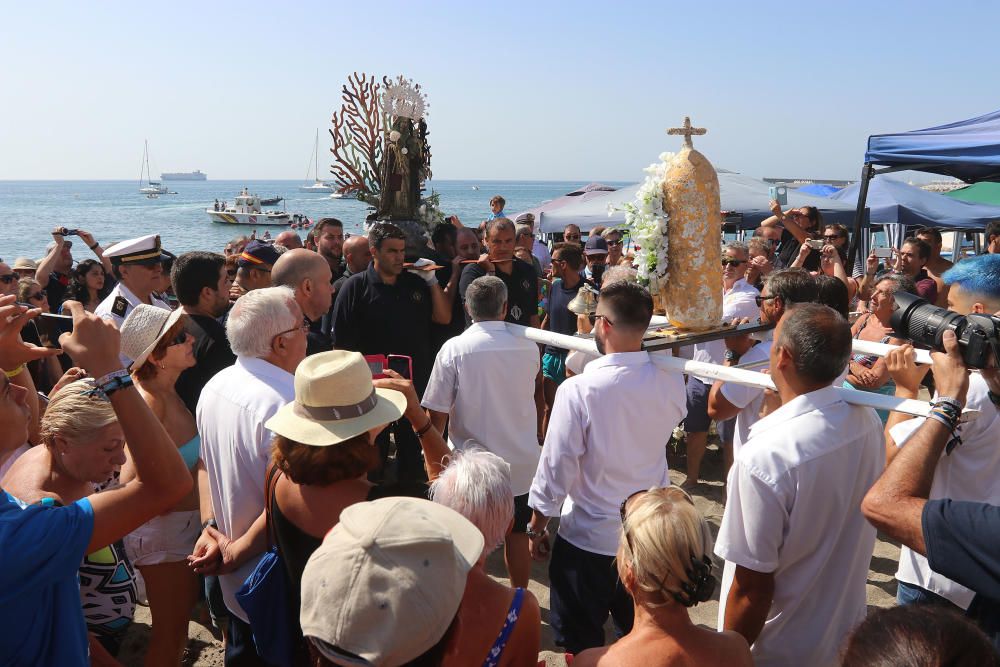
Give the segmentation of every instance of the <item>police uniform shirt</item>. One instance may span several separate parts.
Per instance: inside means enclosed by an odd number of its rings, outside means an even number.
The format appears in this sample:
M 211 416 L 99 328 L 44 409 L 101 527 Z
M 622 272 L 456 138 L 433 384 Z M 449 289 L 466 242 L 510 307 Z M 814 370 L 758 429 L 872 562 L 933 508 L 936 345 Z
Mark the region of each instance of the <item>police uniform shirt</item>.
M 430 290 L 424 280 L 405 271 L 398 276 L 394 284 L 386 284 L 371 263 L 366 270 L 351 276 L 338 291 L 333 309 L 331 337 L 334 348 L 359 352 L 365 355 L 392 354 L 412 356 L 414 381 L 418 393 L 423 393 L 433 362 L 430 346 L 430 330 L 432 307 Z
M 531 317 L 537 314 L 538 302 L 538 278 L 533 266 L 514 257 L 509 274 L 497 269 L 495 275 L 505 282 L 508 292 L 508 313 L 505 321 L 526 326 L 531 326 Z M 465 302 L 465 294 L 468 287 L 474 280 L 488 274 L 479 264 L 470 264 L 465 266 L 460 281 L 460 293 L 463 306 Z M 472 324 L 471 318 L 466 311 L 466 328 Z
M 94 314 L 104 319 L 112 321 L 120 329 L 127 315 L 142 301 L 120 281 L 103 301 L 95 308 Z M 151 295 L 151 305 L 165 309 L 171 310 L 168 304 Z M 126 366 L 133 361 L 124 355 L 120 355 L 121 362 Z

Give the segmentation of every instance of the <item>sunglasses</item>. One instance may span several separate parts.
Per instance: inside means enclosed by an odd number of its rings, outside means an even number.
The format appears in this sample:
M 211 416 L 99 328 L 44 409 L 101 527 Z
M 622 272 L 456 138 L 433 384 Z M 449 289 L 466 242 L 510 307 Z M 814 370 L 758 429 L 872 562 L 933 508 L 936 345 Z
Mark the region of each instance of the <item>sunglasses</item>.
M 843 238 L 845 238 L 839 235 L 823 235 L 822 239 L 829 240 L 837 240 Z
M 724 267 L 732 265 L 733 266 L 737 266 L 746 263 L 746 260 L 740 260 L 725 258 L 724 257 L 721 261 L 722 266 Z
M 621 240 L 608 240 L 607 243 L 608 246 L 621 246 L 623 245 L 623 241 Z
M 168 347 L 184 344 L 186 342 L 188 335 L 187 331 L 181 330 L 170 342 Z
M 764 301 L 772 300 L 779 297 L 777 295 L 765 296 L 758 295 L 754 297 L 754 299 L 756 304 L 758 308 L 761 307 Z
M 581 235 L 564 235 L 564 240 L 578 241 L 581 239 Z
M 18 281 L 18 276 L 12 272 L 11 274 L 7 274 L 0 276 L 0 282 L 5 284 L 9 284 Z
M 598 319 L 603 319 L 608 326 L 613 326 L 613 322 L 604 315 L 600 315 L 595 313 L 588 314 L 588 317 L 591 325 L 594 325 Z
M 47 297 L 47 291 L 43 289 L 38 292 L 27 297 L 30 300 L 41 300 Z

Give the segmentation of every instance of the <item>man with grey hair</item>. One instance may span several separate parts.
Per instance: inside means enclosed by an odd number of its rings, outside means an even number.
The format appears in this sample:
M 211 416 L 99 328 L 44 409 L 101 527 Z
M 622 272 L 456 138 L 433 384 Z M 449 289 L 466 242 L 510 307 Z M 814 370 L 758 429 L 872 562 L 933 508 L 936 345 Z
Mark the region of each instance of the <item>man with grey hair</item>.
M 832 384 L 839 377 L 851 353 L 851 331 L 846 319 L 828 306 L 810 303 L 795 305 L 778 320 L 770 353 L 770 372 L 783 406 L 752 426 L 749 439 L 737 456 L 728 478 L 728 498 L 714 553 L 725 560 L 720 598 L 718 630 L 737 630 L 751 645 L 755 665 L 828 665 L 836 663 L 843 640 L 866 613 L 866 583 L 876 535 L 861 513 L 861 502 L 884 468 L 882 425 L 873 409 L 846 403 Z
M 551 267 L 551 256 L 547 245 L 540 239 L 536 232 L 531 250 L 532 254 L 539 260 L 543 271 L 548 271 Z M 530 227 L 535 234 L 536 219 L 533 213 L 527 212 L 518 215 L 514 221 L 516 225 L 524 224 Z
M 262 522 L 255 523 L 263 512 L 265 471 L 270 457 L 272 434 L 263 424 L 283 406 L 294 399 L 294 371 L 305 355 L 307 323 L 291 289 L 284 287 L 269 287 L 251 291 L 239 298 L 230 311 L 225 332 L 237 357 L 234 365 L 217 373 L 203 388 L 198 404 L 196 418 L 201 441 L 201 457 L 198 474 L 202 491 L 200 504 L 203 532 L 195 547 L 192 564 L 199 573 L 214 574 L 220 557 L 216 540 L 222 535 L 234 540 L 249 533 L 248 540 L 260 550 L 231 573 L 218 575 L 224 601 L 231 614 L 226 653 L 226 664 L 259 664 L 246 615 L 234 595 L 255 566 L 266 547 Z
M 542 272 L 542 268 L 539 260 L 533 253 L 533 248 L 535 235 L 533 229 L 530 225 L 518 223 L 515 227 L 515 255 L 521 258 L 526 263 L 530 261 L 537 275 L 541 278 Z
M 447 423 L 451 449 L 461 449 L 474 442 L 504 459 L 510 466 L 511 485 L 515 498 L 515 520 L 513 532 L 505 539 L 505 558 L 513 586 L 526 587 L 530 572 L 530 558 L 525 530 L 531 512 L 527 504 L 528 494 L 540 454 L 536 435 L 537 413 L 533 397 L 540 365 L 537 345 L 510 333 L 504 321 L 508 306 L 508 292 L 504 281 L 494 276 L 484 276 L 471 281 L 466 290 L 465 307 L 473 324 L 460 335 L 446 341 L 437 355 L 422 402 L 435 426 L 442 432 Z

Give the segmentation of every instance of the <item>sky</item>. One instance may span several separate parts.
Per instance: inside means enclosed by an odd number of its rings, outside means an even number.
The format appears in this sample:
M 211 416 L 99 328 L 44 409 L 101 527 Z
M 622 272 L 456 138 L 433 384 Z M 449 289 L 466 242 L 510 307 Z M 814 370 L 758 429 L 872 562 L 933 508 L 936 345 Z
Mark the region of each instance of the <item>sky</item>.
M 858 178 L 869 134 L 911 130 L 975 116 L 997 109 L 995 30 L 1000 20 L 1000 3 L 981 2 L 631 2 L 547 1 L 490 3 L 465 1 L 247 2 L 99 2 L 3 3 L 0 42 L 0 179 L 138 179 L 144 140 L 149 140 L 154 172 L 202 169 L 213 179 L 305 179 L 318 127 L 323 158 L 328 157 L 330 116 L 341 104 L 341 88 L 353 71 L 412 78 L 426 90 L 434 175 L 436 179 L 636 181 L 662 151 L 679 149 L 680 138 L 665 135 L 686 116 L 709 132 L 694 143 L 715 165 L 759 177 Z

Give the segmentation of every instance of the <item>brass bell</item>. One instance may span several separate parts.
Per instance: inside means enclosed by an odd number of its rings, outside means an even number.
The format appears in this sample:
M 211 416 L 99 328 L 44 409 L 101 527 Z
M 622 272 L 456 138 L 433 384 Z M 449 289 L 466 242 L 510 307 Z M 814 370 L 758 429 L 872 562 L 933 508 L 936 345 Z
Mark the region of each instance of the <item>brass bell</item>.
M 595 312 L 598 298 L 598 293 L 589 283 L 584 283 L 579 289 L 577 294 L 569 303 L 567 307 L 570 311 L 578 315 L 583 315 L 590 314 Z

